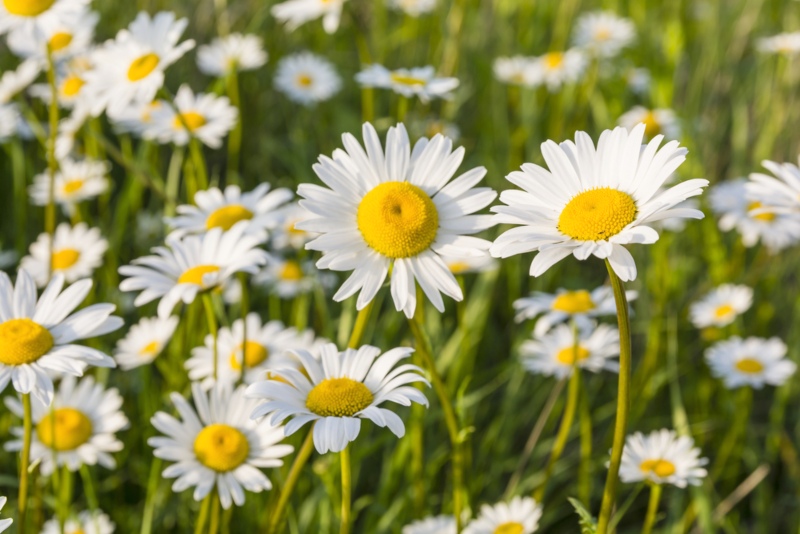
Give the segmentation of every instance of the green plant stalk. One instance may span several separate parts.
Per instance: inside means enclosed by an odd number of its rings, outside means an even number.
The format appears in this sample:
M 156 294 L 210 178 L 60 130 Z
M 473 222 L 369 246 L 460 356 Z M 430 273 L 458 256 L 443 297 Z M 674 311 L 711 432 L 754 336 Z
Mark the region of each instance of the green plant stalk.
M 647 511 L 641 534 L 651 534 L 656 519 L 662 490 L 662 486 L 658 484 L 651 484 L 650 494 Z
M 341 472 L 341 482 L 342 492 L 340 534 L 349 534 L 351 523 L 351 507 L 352 491 L 351 468 L 349 445 L 340 452 Z
M 58 518 L 61 534 L 66 534 L 66 523 L 69 517 L 70 507 L 72 499 L 72 488 L 73 484 L 72 477 L 72 473 L 65 464 L 63 469 L 59 491 L 58 504 Z
M 237 274 L 241 290 L 241 298 L 240 302 L 241 308 L 241 318 L 243 326 L 241 372 L 239 379 L 239 384 L 243 384 L 245 380 L 247 365 L 246 357 L 248 333 L 247 332 L 247 314 L 248 316 L 250 306 L 248 290 L 248 278 L 246 273 L 242 272 Z
M 348 342 L 347 347 L 353 349 L 358 348 L 364 335 L 365 328 L 374 305 L 374 298 L 373 301 L 367 304 L 363 309 L 359 311 L 350 337 Z
M 580 460 L 578 478 L 578 496 L 580 501 L 587 504 L 590 500 L 592 489 L 592 418 L 590 405 L 586 393 L 584 389 L 584 394 L 580 396 L 580 412 L 579 417 L 580 439 Z
M 153 461 L 150 470 L 141 527 L 140 534 L 151 534 L 153 518 L 155 513 L 156 499 L 156 495 L 160 479 L 160 475 L 161 459 L 153 457 Z
M 49 106 L 49 138 L 47 146 L 47 157 L 49 182 L 48 189 L 48 202 L 45 209 L 45 232 L 50 236 L 49 245 L 48 280 L 52 275 L 52 265 L 54 238 L 56 223 L 55 184 L 55 178 L 58 168 L 55 152 L 56 141 L 58 133 L 59 116 L 55 66 L 51 48 L 48 44 L 47 49 L 47 77 L 52 97 Z
M 209 332 L 213 338 L 213 374 L 215 382 L 218 380 L 218 348 L 217 343 L 218 327 L 210 292 L 205 292 L 202 296 Z
M 209 534 L 218 534 L 220 525 L 220 499 L 218 493 L 212 490 L 211 513 L 209 528 Z
M 200 141 L 195 138 L 191 138 L 189 144 L 190 154 L 196 176 L 198 190 L 204 190 L 209 187 L 208 176 L 205 160 L 203 156 Z
M 166 198 L 165 215 L 170 216 L 174 216 L 179 194 L 181 169 L 185 155 L 185 149 L 182 147 L 175 147 L 171 156 L 168 168 L 165 190 Z
M 227 94 L 232 104 L 238 111 L 238 118 L 236 123 L 228 138 L 228 151 L 227 170 L 226 175 L 228 184 L 236 184 L 240 182 L 239 172 L 243 125 L 242 124 L 241 100 L 239 86 L 238 73 L 235 66 L 227 77 L 226 84 Z
M 194 534 L 202 534 L 205 530 L 206 524 L 208 521 L 209 512 L 213 491 L 213 489 L 202 501 L 196 524 Z
M 269 527 L 266 532 L 269 534 L 279 534 L 286 507 L 299 478 L 301 471 L 308 460 L 314 448 L 313 439 L 313 425 L 312 425 L 301 447 L 297 453 L 290 469 L 289 474 L 282 489 L 277 503 L 270 517 Z
M 28 473 L 32 433 L 32 414 L 30 393 L 22 394 L 23 414 L 23 446 L 21 452 L 20 473 L 18 503 L 18 512 L 17 527 L 19 534 L 25 534 L 26 530 L 26 521 L 28 494 L 29 471 Z

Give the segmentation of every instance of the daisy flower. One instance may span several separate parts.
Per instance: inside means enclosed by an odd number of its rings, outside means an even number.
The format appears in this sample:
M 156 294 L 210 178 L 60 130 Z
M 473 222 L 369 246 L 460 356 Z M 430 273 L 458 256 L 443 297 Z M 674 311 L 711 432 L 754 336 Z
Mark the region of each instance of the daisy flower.
M 587 59 L 583 51 L 574 48 L 563 52 L 550 52 L 532 59 L 529 86 L 534 87 L 545 84 L 552 93 L 563 85 L 578 81 L 584 73 L 587 63 Z
M 274 81 L 276 88 L 294 102 L 307 106 L 327 100 L 339 92 L 341 85 L 341 80 L 333 64 L 322 57 L 308 52 L 302 52 L 284 57 L 279 61 Z
M 0 520 L 0 532 L 7 530 L 13 522 L 13 519 L 8 518 Z M 0 512 L 5 505 L 7 501 L 7 497 L 0 497 Z
M 199 293 L 221 286 L 238 271 L 255 274 L 266 261 L 267 253 L 257 248 L 259 240 L 256 236 L 244 235 L 248 224 L 241 222 L 225 233 L 221 228 L 214 228 L 199 236 L 188 236 L 184 238 L 167 237 L 165 246 L 152 249 L 155 254 L 134 260 L 132 265 L 119 267 L 119 273 L 127 278 L 120 283 L 120 291 L 141 291 L 134 302 L 135 306 L 141 306 L 159 298 L 158 313 L 159 318 L 167 318 L 180 300 L 186 304 L 193 302 Z
M 699 485 L 708 472 L 702 467 L 708 463 L 707 458 L 700 458 L 701 450 L 693 446 L 694 442 L 690 437 L 678 436 L 674 430 L 662 429 L 646 436 L 639 431 L 627 437 L 623 452 L 619 476 L 623 482 L 632 483 L 647 481 L 657 484 L 671 484 L 681 488 L 691 485 Z
M 302 250 L 307 242 L 315 237 L 317 234 L 298 229 L 295 225 L 312 215 L 295 201 L 277 210 L 275 214 L 279 216 L 279 222 L 271 234 L 270 246 L 275 250 L 281 250 L 289 248 L 296 250 Z
M 95 27 L 99 20 L 99 14 L 88 9 L 82 8 L 62 16 L 43 21 L 38 27 L 30 25 L 12 33 L 8 37 L 7 41 L 9 49 L 16 55 L 23 58 L 33 58 L 46 65 L 48 47 L 54 60 L 59 61 L 81 52 L 87 51 L 92 44 Z
M 41 534 L 112 534 L 116 528 L 115 525 L 106 514 L 99 511 L 83 511 L 76 516 L 67 518 L 62 532 L 58 518 L 54 518 L 43 524 Z
M 221 148 L 224 137 L 235 127 L 239 117 L 237 108 L 231 105 L 228 97 L 202 93 L 195 95 L 187 85 L 181 85 L 174 100 L 174 106 L 166 103 L 151 111 L 151 126 L 144 131 L 144 138 L 154 139 L 163 144 L 172 143 L 179 146 L 185 146 L 192 137 L 213 149 Z
M 126 336 L 117 342 L 114 357 L 121 369 L 127 371 L 153 362 L 160 354 L 168 344 L 178 326 L 179 318 L 173 316 L 165 319 L 157 318 L 143 318 L 136 324 L 131 327 Z
M 402 10 L 407 15 L 414 17 L 418 17 L 424 14 L 429 13 L 435 10 L 437 6 L 437 0 L 389 0 L 389 6 L 396 10 Z
M 86 73 L 86 90 L 92 113 L 96 116 L 105 109 L 112 118 L 131 106 L 141 105 L 152 102 L 164 82 L 164 71 L 194 46 L 194 41 L 188 40 L 178 43 L 188 23 L 186 18 L 177 20 L 173 12 L 159 12 L 153 17 L 141 11 L 128 28 L 119 32 L 114 40 L 110 40 L 93 52 L 92 57 L 95 68 Z
M 796 212 L 800 211 L 800 169 L 797 165 L 790 163 L 781 163 L 765 160 L 761 164 L 775 176 L 771 176 L 761 173 L 751 173 L 747 185 L 748 196 L 753 200 L 761 202 L 771 208 L 779 208 L 771 211 Z
M 559 145 L 550 140 L 542 144 L 542 152 L 550 170 L 531 164 L 524 164 L 521 171 L 510 173 L 507 179 L 524 190 L 503 191 L 500 198 L 507 206 L 494 206 L 497 222 L 521 225 L 502 234 L 492 245 L 491 252 L 494 257 L 506 257 L 530 251 L 539 251 L 530 268 L 531 276 L 539 276 L 556 263 L 570 254 L 582 261 L 593 255 L 608 262 L 623 282 L 636 279 L 636 265 L 625 244 L 653 244 L 659 236 L 649 223 L 673 217 L 686 218 L 703 218 L 703 213 L 697 210 L 673 208 L 687 198 L 700 194 L 709 181 L 702 179 L 689 180 L 656 194 L 660 187 L 685 159 L 686 151 L 673 140 L 659 149 L 663 136 L 659 135 L 642 147 L 645 124 L 641 124 L 629 132 L 621 127 L 602 133 L 596 149 L 587 133 L 576 132 L 576 142 L 567 141 Z
M 622 49 L 631 44 L 635 37 L 635 26 L 630 19 L 619 17 L 615 13 L 607 11 L 597 11 L 583 14 L 578 18 L 573 36 L 573 42 L 575 46 L 586 49 L 600 57 L 608 58 L 618 55 Z
M 273 370 L 271 379 L 250 385 L 247 390 L 247 397 L 266 400 L 251 413 L 253 418 L 266 417 L 273 424 L 280 424 L 289 417 L 294 417 L 285 427 L 287 436 L 292 434 L 313 420 L 313 440 L 318 453 L 340 452 L 359 435 L 362 419 L 369 419 L 380 427 L 387 427 L 398 437 L 403 437 L 405 430 L 402 420 L 395 413 L 379 406 L 387 400 L 407 407 L 413 402 L 427 406 L 427 399 L 419 390 L 407 385 L 419 382 L 429 385 L 418 367 L 410 364 L 393 367 L 401 360 L 409 357 L 413 349 L 404 347 L 393 349 L 381 355 L 378 348 L 366 345 L 358 349 L 348 349 L 340 353 L 333 343 L 321 347 L 320 362 L 307 350 L 292 351 L 302 363 L 304 371 L 290 368 Z
M 69 216 L 74 213 L 75 205 L 82 201 L 97 197 L 109 188 L 108 174 L 111 168 L 108 162 L 88 159 L 77 161 L 65 157 L 59 163 L 59 170 L 55 173 L 54 199 Z M 33 204 L 40 206 L 45 206 L 49 203 L 50 185 L 50 176 L 48 171 L 35 176 L 29 191 Z
M 751 307 L 753 298 L 753 290 L 749 287 L 743 285 L 723 284 L 715 289 L 690 307 L 690 318 L 695 327 L 704 328 L 712 326 L 722 327 L 732 324 L 735 319 Z
M 0 78 L 0 104 L 7 104 L 17 95 L 24 90 L 28 88 L 39 75 L 41 71 L 41 67 L 39 62 L 33 59 L 29 59 L 24 61 L 14 70 L 5 71 Z
M 330 273 L 322 273 L 316 269 L 313 263 L 309 261 L 303 262 L 289 258 L 271 257 L 266 266 L 254 279 L 255 284 L 267 287 L 281 299 L 291 299 L 301 294 L 309 293 L 318 285 L 324 288 L 331 288 L 336 282 L 336 277 Z
M 267 241 L 268 230 L 279 226 L 282 217 L 278 210 L 293 197 L 290 189 L 280 188 L 270 192 L 270 183 L 261 183 L 253 191 L 242 193 L 240 187 L 233 185 L 227 186 L 224 191 L 214 188 L 197 192 L 194 197 L 194 205 L 181 205 L 177 207 L 178 217 L 166 218 L 166 222 L 174 229 L 170 235 L 181 237 L 188 234 L 202 234 L 213 228 L 219 228 L 227 232 L 237 223 L 245 221 L 245 234 L 259 237 L 259 241 Z
M 365 87 L 373 87 L 389 89 L 407 98 L 418 96 L 422 102 L 428 102 L 435 98 L 451 99 L 454 90 L 459 86 L 459 79 L 450 77 L 436 77 L 434 67 L 430 66 L 391 70 L 379 64 L 373 64 L 356 74 L 355 78 L 358 83 Z
M 501 82 L 514 85 L 531 86 L 536 85 L 538 72 L 534 58 L 523 56 L 514 56 L 512 57 L 502 57 L 496 58 L 493 64 L 493 71 L 496 78 Z
M 4 143 L 16 135 L 22 122 L 22 118 L 17 105 L 12 103 L 13 104 L 0 104 L 0 143 Z
M 472 273 L 488 272 L 497 268 L 497 261 L 489 255 L 486 254 L 481 256 L 467 257 L 451 257 L 443 256 L 442 258 L 451 273 L 455 275 L 462 275 Z
M 91 228 L 85 223 L 79 223 L 73 227 L 66 223 L 61 223 L 56 229 L 51 245 L 51 234 L 44 233 L 40 234 L 36 242 L 32 243 L 29 249 L 30 255 L 23 257 L 20 266 L 34 278 L 38 287 L 44 287 L 49 281 L 51 274 L 62 274 L 68 284 L 80 279 L 90 277 L 94 271 L 102 264 L 104 255 L 108 248 L 108 242 L 102 237 L 99 228 Z
M 479 232 L 492 226 L 492 217 L 473 214 L 489 205 L 497 195 L 491 188 L 473 188 L 487 173 L 483 166 L 473 169 L 450 181 L 464 157 L 464 148 L 452 149 L 452 141 L 440 134 L 429 140 L 422 137 L 412 149 L 404 126 L 400 124 L 388 130 L 385 154 L 373 125 L 366 122 L 362 128 L 366 151 L 351 134 L 343 134 L 344 150 L 335 150 L 332 159 L 322 155 L 313 170 L 330 189 L 310 184 L 300 184 L 298 194 L 305 199 L 299 203 L 313 215 L 295 227 L 322 234 L 306 245 L 306 249 L 322 251 L 323 255 L 316 266 L 339 271 L 355 270 L 334 296 L 334 300 L 341 301 L 360 291 L 356 306 L 360 311 L 374 298 L 392 267 L 391 292 L 397 311 L 403 310 L 410 319 L 416 307 L 416 282 L 438 310 L 445 310 L 440 291 L 456 300 L 464 298 L 461 289 L 440 255 L 464 257 L 484 255 L 490 245 L 488 241 L 466 235 Z
M 680 124 L 674 112 L 669 109 L 650 109 L 640 106 L 636 106 L 619 117 L 618 124 L 630 131 L 641 123 L 645 123 L 645 137 L 652 139 L 658 135 L 662 135 L 668 139 L 676 139 L 680 137 L 681 133 Z
M 550 332 L 523 343 L 520 349 L 523 366 L 532 373 L 563 378 L 571 375 L 575 366 L 597 373 L 603 370 L 618 372 L 618 364 L 610 359 L 619 355 L 619 333 L 617 329 L 606 325 L 600 325 L 595 329 L 591 328 L 578 331 L 579 335 L 577 350 L 572 329 L 564 324 L 559 324 Z
M 200 71 L 208 75 L 218 77 L 224 77 L 233 72 L 255 70 L 267 63 L 267 54 L 264 49 L 262 39 L 254 35 L 243 35 L 238 32 L 227 36 L 214 39 L 210 45 L 199 46 L 197 54 L 197 63 Z
M 794 55 L 800 52 L 800 32 L 794 32 L 790 33 L 783 33 L 768 37 L 758 39 L 756 43 L 756 47 L 758 51 L 765 53 L 773 54 Z
M 160 411 L 150 420 L 154 427 L 165 436 L 150 437 L 148 444 L 154 447 L 154 456 L 173 463 L 163 471 L 164 478 L 175 478 L 172 488 L 177 493 L 194 486 L 193 499 L 199 502 L 216 488 L 223 508 L 228 510 L 233 503 L 241 507 L 245 501 L 245 490 L 256 493 L 271 489 L 272 484 L 260 469 L 279 467 L 284 463 L 279 459 L 293 452 L 293 446 L 279 444 L 284 437 L 284 429 L 264 421 L 257 422 L 247 417 L 256 402 L 244 397 L 244 388 L 240 387 L 231 392 L 229 388 L 215 387 L 207 395 L 196 382 L 192 387 L 194 409 L 180 394 L 172 393 L 171 398 L 181 420 Z
M 744 386 L 750 386 L 760 390 L 764 385 L 781 386 L 796 372 L 796 364 L 786 358 L 787 346 L 779 339 L 774 337 L 769 339 L 751 337 L 744 339 L 735 336 L 727 340 L 719 342 L 709 348 L 705 353 L 705 357 L 713 375 L 722 379 L 727 388 L 732 389 Z
M 49 24 L 53 24 L 85 8 L 90 0 L 3 0 L 0 4 L 0 35 L 7 33 L 29 32 L 46 28 Z
M 284 23 L 288 31 L 293 31 L 305 23 L 319 18 L 323 18 L 323 28 L 329 34 L 335 33 L 339 26 L 344 0 L 289 0 L 275 5 L 271 9 L 271 13 L 279 22 Z
M 442 516 L 430 517 L 416 521 L 403 527 L 401 534 L 456 534 L 456 523 L 454 517 L 441 515 Z
M 493 506 L 483 505 L 479 516 L 468 524 L 464 530 L 464 534 L 530 534 L 536 531 L 542 514 L 542 507 L 531 497 L 516 497 L 508 503 L 498 503 Z
M 112 454 L 123 450 L 123 443 L 116 438 L 116 433 L 128 427 L 129 422 L 121 410 L 123 400 L 116 388 L 106 389 L 89 376 L 77 381 L 73 376 L 67 376 L 61 382 L 50 407 L 38 401 L 32 402 L 32 411 L 34 428 L 31 446 L 31 463 L 40 462 L 42 475 L 49 476 L 57 467 L 65 466 L 71 471 L 76 471 L 83 465 L 99 465 L 112 470 L 117 466 Z M 23 445 L 23 427 L 15 427 L 12 432 L 17 439 L 9 442 L 5 446 L 8 451 L 20 451 Z M 23 417 L 23 408 L 18 399 L 7 397 L 6 404 L 9 410 L 19 417 Z
M 59 106 L 70 109 L 83 105 L 85 106 L 84 100 L 85 74 L 91 66 L 79 61 L 71 61 L 69 62 L 60 64 L 57 68 L 56 77 L 56 96 Z M 52 101 L 52 92 L 49 84 L 36 84 L 30 87 L 29 93 L 48 104 Z

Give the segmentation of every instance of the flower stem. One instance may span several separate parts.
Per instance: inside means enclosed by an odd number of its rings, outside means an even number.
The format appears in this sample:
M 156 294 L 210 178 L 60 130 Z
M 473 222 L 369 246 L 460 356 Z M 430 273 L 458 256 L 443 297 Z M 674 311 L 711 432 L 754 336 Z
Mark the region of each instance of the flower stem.
M 285 509 L 304 466 L 308 460 L 313 450 L 313 425 L 307 435 L 293 462 L 285 483 L 282 489 L 276 506 L 272 513 L 270 520 L 269 527 L 267 531 L 270 534 L 279 534 Z
M 218 379 L 218 356 L 217 337 L 218 329 L 216 317 L 210 293 L 206 292 L 202 296 L 204 307 L 205 309 L 209 332 L 213 338 L 213 374 L 215 382 L 216 383 Z
M 228 75 L 226 81 L 227 94 L 232 104 L 239 112 L 236 124 L 230 134 L 228 140 L 228 153 L 227 170 L 226 175 L 228 184 L 236 184 L 240 182 L 239 172 L 240 156 L 242 140 L 242 118 L 240 97 L 238 73 L 235 67 Z
M 196 534 L 202 534 L 205 530 L 205 528 L 208 518 L 211 501 L 213 493 L 213 489 L 203 500 L 201 506 L 198 517 L 194 532 Z
M 209 529 L 209 534 L 218 534 L 219 530 L 220 522 L 220 511 L 221 505 L 219 496 L 215 491 L 211 494 L 213 495 L 211 505 L 211 515 Z
M 22 394 L 23 414 L 23 447 L 21 453 L 20 475 L 18 505 L 18 518 L 17 525 L 19 534 L 24 534 L 26 530 L 26 520 L 28 493 L 28 486 L 29 474 L 28 472 L 30 453 L 32 433 L 32 414 L 30 393 Z
M 49 182 L 48 191 L 48 202 L 45 209 L 45 231 L 50 237 L 49 245 L 48 279 L 52 276 L 52 268 L 53 248 L 55 239 L 54 235 L 56 224 L 55 187 L 55 178 L 58 168 L 55 152 L 59 118 L 58 101 L 58 94 L 56 86 L 56 70 L 51 48 L 48 44 L 47 49 L 47 77 L 51 94 L 51 98 L 49 106 L 49 137 L 47 147 L 47 157 Z
M 645 519 L 641 534 L 650 534 L 655 523 L 662 489 L 662 486 L 658 484 L 652 484 L 651 487 L 649 502 Z
M 248 289 L 247 285 L 248 279 L 246 273 L 242 272 L 237 274 L 241 292 L 240 304 L 241 308 L 241 317 L 243 328 L 241 358 L 241 372 L 239 380 L 239 384 L 244 384 L 247 368 L 247 360 L 246 362 L 248 332 L 247 331 L 247 316 L 250 308 Z
M 365 328 L 369 318 L 374 303 L 374 299 L 363 308 L 363 309 L 359 311 L 350 337 L 346 347 L 355 349 L 359 346 L 363 337 Z
M 598 522 L 597 534 L 607 534 L 612 511 L 614 506 L 618 481 L 618 476 L 626 434 L 628 414 L 630 405 L 631 344 L 627 299 L 622 282 L 613 269 L 610 262 L 605 260 L 615 298 L 620 339 L 619 374 L 617 401 L 617 410 L 609 469 L 606 480 Z
M 346 446 L 340 453 L 342 493 L 340 534 L 348 534 L 350 530 L 351 518 L 351 508 L 352 490 L 351 471 L 349 446 Z
M 151 534 L 153 517 L 155 512 L 156 500 L 160 476 L 161 459 L 154 457 L 151 465 L 145 502 L 140 534 Z

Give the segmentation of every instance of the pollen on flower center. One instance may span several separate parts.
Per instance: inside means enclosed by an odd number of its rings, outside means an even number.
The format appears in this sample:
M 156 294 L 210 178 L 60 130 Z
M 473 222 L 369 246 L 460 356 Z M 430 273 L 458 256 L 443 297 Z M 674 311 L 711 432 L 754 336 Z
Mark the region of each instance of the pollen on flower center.
M 307 74 L 301 74 L 297 76 L 297 84 L 302 87 L 306 88 L 312 85 L 313 80 L 311 76 Z
M 173 127 L 178 130 L 187 129 L 190 131 L 194 131 L 203 126 L 208 122 L 202 114 L 192 111 L 177 114 L 174 119 Z
M 363 197 L 357 211 L 357 222 L 359 230 L 369 246 L 386 257 L 393 258 L 405 258 L 415 256 L 428 248 L 436 238 L 439 225 L 439 218 L 437 208 L 429 196 L 421 188 L 406 182 L 385 182 L 375 187 Z
M 69 269 L 71 267 L 80 259 L 80 251 L 70 248 L 64 248 L 53 253 L 51 264 L 52 270 L 57 271 Z
M 247 368 L 252 368 L 262 363 L 269 357 L 269 350 L 261 344 L 253 341 L 248 340 L 244 345 L 244 360 Z M 242 346 L 241 344 L 230 354 L 230 364 L 231 368 L 238 371 L 242 370 L 241 360 Z
M 49 46 L 52 52 L 56 52 L 62 50 L 71 44 L 73 39 L 73 35 L 67 32 L 57 32 L 50 38 L 49 42 Z
M 306 406 L 311 412 L 324 417 L 350 417 L 371 405 L 373 396 L 370 390 L 362 383 L 349 378 L 330 378 L 324 380 L 314 387 L 309 393 L 306 400 Z
M 90 440 L 94 428 L 91 421 L 83 412 L 73 408 L 60 408 L 52 411 L 42 418 L 35 428 L 39 441 L 47 447 L 56 451 L 73 451 Z
M 54 340 L 50 331 L 28 318 L 20 318 L 6 321 L 0 324 L 0 363 L 7 365 L 19 365 L 28 364 L 36 361 L 48 352 L 54 345 Z
M 675 465 L 670 461 L 662 459 L 651 459 L 641 462 L 640 469 L 646 474 L 652 473 L 659 477 L 668 477 L 674 474 L 676 470 Z
M 770 212 L 761 213 L 749 215 L 754 219 L 766 222 L 771 222 L 775 219 L 776 215 Z M 748 207 L 748 212 L 751 212 L 755 210 L 759 210 L 765 206 L 761 203 L 756 201 L 749 204 Z
M 564 54 L 560 52 L 553 52 L 545 54 L 544 58 L 544 62 L 546 67 L 551 70 L 559 68 L 562 64 L 564 59 Z
M 524 526 L 518 522 L 512 521 L 510 522 L 506 522 L 499 525 L 494 529 L 493 534 L 523 534 L 524 530 Z
M 651 138 L 657 135 L 661 132 L 661 126 L 655 115 L 652 111 L 647 111 L 646 115 L 642 121 L 645 125 L 645 135 L 650 138 Z
M 212 424 L 203 428 L 195 438 L 194 451 L 197 458 L 203 465 L 217 472 L 226 472 L 236 469 L 249 457 L 250 446 L 246 436 L 239 430 L 226 424 Z
M 158 352 L 160 348 L 160 343 L 156 341 L 152 341 L 145 346 L 138 352 L 142 356 L 150 356 Z
M 127 74 L 128 80 L 134 82 L 139 81 L 145 78 L 155 70 L 160 61 L 159 56 L 153 53 L 148 53 L 134 60 L 129 67 Z
M 558 219 L 558 228 L 562 233 L 578 241 L 601 241 L 606 240 L 622 231 L 626 226 L 635 220 L 637 212 L 636 204 L 630 195 L 621 191 L 607 187 L 603 187 L 585 191 L 572 198 L 563 209 Z
M 762 372 L 764 368 L 763 364 L 756 359 L 752 358 L 744 358 L 736 362 L 735 367 L 740 371 L 744 373 L 751 374 L 758 374 Z
M 179 284 L 186 283 L 194 284 L 203 287 L 205 287 L 203 280 L 204 275 L 211 273 L 216 273 L 220 271 L 219 267 L 215 265 L 198 265 L 187 270 L 181 274 L 177 281 Z
M 209 215 L 206 221 L 206 229 L 221 228 L 225 231 L 229 230 L 237 223 L 244 220 L 249 220 L 253 218 L 253 213 L 243 206 L 236 204 L 222 207 L 216 210 Z
M 397 73 L 392 73 L 390 76 L 391 80 L 395 83 L 403 85 L 415 86 L 424 85 L 426 84 L 426 80 L 408 75 Z
M 585 313 L 595 308 L 595 305 L 589 292 L 585 290 L 579 290 L 575 291 L 569 291 L 559 294 L 554 300 L 552 306 L 552 310 L 573 314 Z
M 84 84 L 83 80 L 77 76 L 72 75 L 66 78 L 63 82 L 61 88 L 63 94 L 68 97 L 72 97 L 78 94 L 82 88 Z
M 280 273 L 280 277 L 282 280 L 295 281 L 300 281 L 303 277 L 303 273 L 302 269 L 300 265 L 297 261 L 291 260 L 285 261 L 285 263 Z
M 55 0 L 3 0 L 3 5 L 10 14 L 23 17 L 35 17 L 47 11 L 55 2 Z
M 559 351 L 556 357 L 559 362 L 565 365 L 570 365 L 570 366 L 583 361 L 587 359 L 591 353 L 586 348 L 579 346 L 577 348 L 571 347 L 566 348 Z M 577 355 L 577 361 L 575 360 Z
M 721 319 L 730 316 L 735 311 L 733 307 L 729 304 L 723 304 L 716 309 L 714 313 L 716 318 Z

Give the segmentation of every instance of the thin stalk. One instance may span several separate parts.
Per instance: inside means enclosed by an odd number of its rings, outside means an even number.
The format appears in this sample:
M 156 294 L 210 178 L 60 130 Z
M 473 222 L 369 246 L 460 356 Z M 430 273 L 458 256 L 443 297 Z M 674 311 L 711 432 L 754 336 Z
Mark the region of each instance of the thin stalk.
M 272 512 L 267 533 L 270 534 L 279 534 L 286 507 L 299 478 L 301 471 L 308 460 L 314 448 L 313 441 L 313 425 L 309 431 L 301 447 L 295 457 L 275 508 Z
M 28 472 L 32 433 L 32 415 L 30 393 L 22 394 L 23 414 L 23 447 L 21 453 L 20 475 L 18 503 L 18 515 L 17 526 L 19 534 L 24 534 L 26 531 L 26 521 L 29 473 Z
M 149 474 L 147 490 L 140 534 L 151 534 L 152 530 L 152 524 L 155 511 L 156 501 L 156 495 L 160 478 L 160 469 L 162 461 L 158 458 L 153 458 Z
M 242 123 L 243 116 L 241 110 L 240 94 L 238 77 L 238 73 L 235 66 L 229 74 L 226 81 L 227 94 L 233 106 L 239 111 L 237 121 L 229 136 L 228 141 L 227 184 L 234 184 L 239 183 L 239 171 L 243 124 Z
M 650 494 L 647 511 L 641 534 L 650 534 L 655 523 L 662 490 L 662 486 L 658 484 L 652 484 Z
M 58 131 L 59 114 L 56 81 L 55 65 L 51 48 L 48 44 L 47 49 L 47 78 L 51 93 L 51 98 L 49 106 L 49 138 L 47 146 L 47 157 L 49 182 L 48 189 L 48 202 L 45 208 L 45 232 L 50 236 L 49 245 L 48 280 L 52 275 L 52 265 L 54 238 L 56 223 L 55 188 L 55 178 L 58 168 L 55 152 L 56 142 Z
M 208 175 L 205 160 L 203 156 L 200 141 L 195 138 L 191 138 L 189 144 L 190 154 L 197 182 L 197 190 L 204 190 L 208 188 Z
M 66 523 L 69 516 L 70 506 L 72 499 L 72 473 L 65 464 L 63 471 L 61 481 L 61 485 L 59 489 L 58 506 L 58 518 L 61 531 L 61 534 L 66 534 Z
M 210 506 L 213 493 L 209 491 L 209 494 L 204 498 L 202 502 L 194 532 L 196 534 L 202 534 L 205 530 L 206 524 L 208 520 Z
M 179 194 L 181 169 L 185 155 L 185 149 L 182 147 L 175 147 L 171 156 L 168 168 L 165 190 L 166 198 L 165 215 L 170 216 L 174 215 Z
M 217 492 L 212 493 L 213 496 L 211 506 L 211 515 L 209 529 L 209 534 L 218 534 L 219 530 L 220 522 L 220 500 Z
M 369 319 L 370 314 L 374 304 L 374 300 L 366 305 L 363 309 L 359 311 L 350 337 L 347 346 L 349 348 L 358 348 L 359 345 L 363 337 L 365 328 Z
M 92 515 L 92 522 L 96 532 L 101 532 L 97 511 L 99 507 L 99 504 L 89 468 L 85 463 L 80 468 L 80 473 L 83 483 L 83 488 L 90 511 Z
M 217 343 L 218 327 L 210 292 L 206 292 L 202 296 L 209 332 L 213 338 L 213 375 L 216 384 L 218 377 L 218 350 Z
M 243 326 L 242 345 L 241 373 L 239 383 L 243 384 L 245 380 L 247 364 L 246 360 L 247 348 L 247 316 L 250 308 L 248 289 L 247 285 L 248 279 L 246 273 L 241 272 L 237 274 L 241 290 L 241 298 L 240 302 L 241 310 L 241 318 Z
M 351 508 L 352 490 L 351 471 L 349 446 L 346 446 L 340 453 L 342 494 L 340 534 L 347 534 L 350 532 L 351 520 Z

